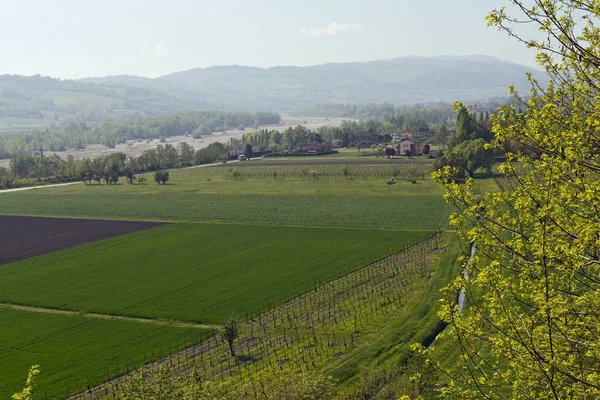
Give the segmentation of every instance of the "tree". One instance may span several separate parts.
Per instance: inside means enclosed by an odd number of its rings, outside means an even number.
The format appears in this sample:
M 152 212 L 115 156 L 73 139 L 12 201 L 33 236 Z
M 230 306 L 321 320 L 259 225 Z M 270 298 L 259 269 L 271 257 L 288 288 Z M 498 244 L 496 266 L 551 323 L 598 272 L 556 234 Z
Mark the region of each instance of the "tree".
M 194 154 L 195 152 L 193 147 L 186 142 L 180 142 L 177 149 L 178 149 L 178 154 L 180 163 L 184 165 L 189 165 L 193 164 L 194 158 Z
M 109 178 L 107 183 L 112 184 L 117 184 L 119 180 L 119 176 L 118 173 L 113 172 L 109 174 Z
M 467 108 L 463 107 L 459 107 L 457 115 L 455 133 L 452 139 L 449 144 L 449 148 L 450 150 L 455 146 L 467 140 L 471 139 L 471 135 L 474 131 L 473 126 L 470 115 Z
M 459 173 L 454 176 L 464 177 L 466 172 L 472 178 L 476 170 L 483 168 L 489 173 L 494 160 L 494 154 L 492 149 L 486 148 L 486 142 L 482 139 L 464 141 L 458 144 L 440 160 L 434 165 L 437 170 L 442 166 L 450 166 L 456 168 Z
M 226 159 L 228 154 L 228 150 L 222 143 L 218 142 L 214 142 L 209 145 L 205 148 L 197 150 L 194 157 L 195 164 L 211 163 L 219 159 Z
M 248 159 L 252 158 L 253 150 L 253 149 L 252 145 L 248 143 L 247 145 L 246 143 L 244 154 Z
M 444 150 L 446 145 L 448 141 L 448 130 L 446 125 L 442 123 L 439 127 L 435 137 L 435 141 L 437 145 L 442 145 L 442 150 Z
M 224 330 L 223 328 L 222 334 L 223 338 L 227 341 L 230 349 L 230 353 L 232 357 L 235 357 L 234 341 L 238 338 L 239 334 L 238 323 L 236 319 L 232 317 L 232 318 L 227 321 L 224 325 Z
M 519 16 L 508 16 L 505 7 L 488 15 L 488 23 L 538 51 L 537 60 L 545 68 L 550 80 L 547 89 L 530 74 L 530 98 L 526 101 L 511 87 L 517 103 L 502 107 L 491 117 L 494 139 L 491 145 L 507 158 L 498 169 L 504 176 L 498 182 L 498 190 L 481 193 L 472 178 L 464 185 L 453 182 L 451 169 L 447 167 L 434 175 L 446 187 L 448 199 L 460 205 L 460 211 L 451 217 L 451 222 L 467 243 L 475 243 L 476 253 L 470 262 L 468 279 L 458 279 L 447 288 L 448 296 L 441 315 L 450 325 L 449 334 L 456 338 L 461 350 L 464 384 L 456 380 L 444 389 L 447 393 L 469 398 L 561 399 L 566 398 L 600 398 L 600 312 L 600 212 L 600 137 L 598 128 L 600 124 L 600 37 L 597 24 L 600 13 L 600 4 L 596 1 L 533 0 L 528 3 L 513 1 Z M 518 29 L 525 24 L 537 26 L 543 39 L 524 37 Z M 458 290 L 465 290 L 468 307 L 460 314 L 455 303 L 455 295 Z
M 129 168 L 125 171 L 125 175 L 127 179 L 129 184 L 133 184 L 133 180 L 135 177 L 133 171 Z
M 156 155 L 158 163 L 161 168 L 171 168 L 177 166 L 179 163 L 179 155 L 176 148 L 170 144 L 164 145 L 158 145 L 156 148 Z
M 405 119 L 404 115 L 400 114 L 396 115 L 389 118 L 389 122 L 397 129 L 395 130 L 401 131 L 404 129 L 405 123 Z
M 167 171 L 156 171 L 154 175 L 154 180 L 159 184 L 161 184 L 161 182 L 164 186 L 169 179 L 169 172 Z
M 423 154 L 428 155 L 430 152 L 430 146 L 429 144 L 425 144 L 423 147 L 423 151 L 422 149 Z

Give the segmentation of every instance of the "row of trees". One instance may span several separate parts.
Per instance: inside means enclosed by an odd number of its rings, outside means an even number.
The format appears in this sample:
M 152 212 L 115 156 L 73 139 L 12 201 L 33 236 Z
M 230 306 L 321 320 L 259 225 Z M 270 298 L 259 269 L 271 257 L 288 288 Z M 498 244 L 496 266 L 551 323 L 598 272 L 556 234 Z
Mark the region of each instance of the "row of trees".
M 248 144 L 265 149 L 281 150 L 285 149 L 292 150 L 298 145 L 310 143 L 329 144 L 330 147 L 353 147 L 358 145 L 361 136 L 372 133 L 378 142 L 383 143 L 392 141 L 392 133 L 400 132 L 413 129 L 413 133 L 421 134 L 425 138 L 429 138 L 433 135 L 428 126 L 419 131 L 416 126 L 408 125 L 398 120 L 398 127 L 389 122 L 366 119 L 357 121 L 349 120 L 342 121 L 339 127 L 326 126 L 311 130 L 301 125 L 294 127 L 289 127 L 282 132 L 275 130 L 269 130 L 265 129 L 245 134 L 239 144 Z
M 128 156 L 120 152 L 98 157 L 77 159 L 70 155 L 65 161 L 56 155 L 40 157 L 31 155 L 14 156 L 10 161 L 8 168 L 0 168 L 0 188 L 35 184 L 39 182 L 61 182 L 81 179 L 89 183 L 96 181 L 100 184 L 103 180 L 108 184 L 116 184 L 121 176 L 126 176 L 129 182 L 132 183 L 132 177 L 135 173 L 152 171 L 214 162 L 228 158 L 228 149 L 221 143 L 212 143 L 207 147 L 196 151 L 192 146 L 185 142 L 181 142 L 177 147 L 170 144 L 159 145 L 154 149 L 145 150 L 139 157 Z
M 401 114 L 391 114 L 383 120 L 374 119 L 344 120 L 339 127 L 322 127 L 312 131 L 304 126 L 289 127 L 283 132 L 265 129 L 246 134 L 242 138 L 241 144 L 247 143 L 265 149 L 281 150 L 286 149 L 291 150 L 297 145 L 315 142 L 323 144 L 328 142 L 332 148 L 334 140 L 341 147 L 357 145 L 362 135 L 369 134 L 375 135 L 379 143 L 386 143 L 392 141 L 392 134 L 407 131 L 412 133 L 416 139 L 451 148 L 466 141 L 481 139 L 488 143 L 492 139 L 490 110 L 469 113 L 461 109 L 456 113 L 451 113 L 455 122 L 455 128 L 451 130 L 445 121 L 452 118 L 441 118 L 437 119 L 420 117 L 418 113 L 414 112 L 409 115 Z M 436 111 L 424 109 L 424 113 Z M 439 124 L 427 122 L 429 120 Z
M 41 148 L 51 151 L 63 151 L 70 148 L 82 149 L 89 144 L 102 144 L 113 149 L 117 144 L 132 140 L 157 139 L 163 137 L 190 135 L 197 138 L 218 131 L 233 129 L 255 128 L 261 125 L 278 124 L 281 120 L 280 114 L 263 112 L 255 113 L 208 111 L 143 118 L 136 121 L 114 122 L 105 122 L 98 126 L 91 126 L 84 122 L 69 122 L 63 129 L 41 133 L 10 133 L 0 134 L 0 156 L 5 158 L 12 155 L 28 154 Z
M 380 121 L 388 121 L 392 118 L 399 117 L 408 122 L 421 120 L 432 126 L 438 126 L 443 123 L 450 124 L 454 123 L 456 116 L 452 104 L 446 103 L 439 103 L 422 105 L 402 106 L 396 106 L 390 103 L 374 104 L 323 104 L 308 108 L 297 114 L 301 116 L 306 115 L 325 117 L 335 117 L 361 120 L 362 119 L 368 119 Z M 501 105 L 511 102 L 511 99 L 498 99 L 479 104 L 472 104 L 470 108 L 476 112 L 484 112 L 492 113 Z

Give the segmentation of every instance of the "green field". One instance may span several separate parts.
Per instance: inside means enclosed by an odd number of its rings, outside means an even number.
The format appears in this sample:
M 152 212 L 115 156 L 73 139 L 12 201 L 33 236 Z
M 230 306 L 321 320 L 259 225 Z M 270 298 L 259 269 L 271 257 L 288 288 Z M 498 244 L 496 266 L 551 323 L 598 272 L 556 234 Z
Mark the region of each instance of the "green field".
M 62 315 L 13 310 L 0 308 L 0 398 L 7 399 L 14 393 L 23 388 L 29 367 L 35 364 L 40 365 L 41 372 L 36 383 L 36 398 L 44 398 L 44 390 L 49 398 L 64 398 L 69 383 L 70 394 L 74 394 L 77 383 L 84 388 L 89 380 L 92 384 L 106 379 L 107 373 L 113 376 L 117 370 L 122 373 L 132 369 L 133 364 L 140 367 L 144 362 L 144 353 L 148 361 L 153 353 L 155 360 L 160 354 L 168 356 L 168 346 L 175 350 L 209 335 L 212 331 L 193 328 L 183 328 L 126 321 L 93 319 L 77 315 Z
M 446 226 L 449 208 L 441 196 L 441 190 L 437 184 L 429 179 L 419 180 L 417 185 L 401 181 L 394 185 L 386 185 L 387 179 L 355 179 L 226 180 L 217 178 L 207 179 L 193 174 L 173 173 L 168 185 L 158 185 L 153 182 L 143 185 L 130 185 L 123 183 L 117 186 L 76 184 L 71 186 L 2 194 L 0 198 L 0 210 L 7 215 L 37 215 L 169 221 L 214 221 L 240 223 L 276 224 L 314 226 L 338 226 L 360 228 L 417 229 L 435 229 Z
M 291 158 L 230 163 L 214 167 L 172 171 L 168 185 L 156 185 L 149 174 L 148 185 L 126 184 L 123 177 L 118 185 L 74 185 L 0 194 L 1 214 L 77 217 L 136 220 L 171 221 L 178 223 L 88 244 L 0 266 L 0 302 L 39 307 L 51 313 L 54 309 L 152 319 L 152 324 L 133 321 L 92 319 L 89 315 L 59 315 L 0 309 L 7 324 L 0 328 L 0 338 L 5 346 L 1 363 L 22 358 L 23 362 L 2 377 L 4 366 L 0 364 L 0 382 L 10 382 L 10 388 L 0 386 L 0 396 L 22 386 L 29 364 L 42 364 L 40 387 L 65 392 L 65 381 L 71 386 L 86 380 L 85 374 L 98 374 L 97 381 L 106 380 L 106 367 L 113 375 L 115 355 L 126 347 L 125 356 L 137 363 L 144 361 L 144 354 L 171 343 L 172 348 L 183 343 L 176 335 L 189 335 L 188 331 L 205 332 L 197 328 L 155 325 L 162 320 L 182 321 L 218 324 L 233 314 L 242 320 L 250 313 L 274 307 L 285 298 L 291 298 L 431 236 L 436 230 L 446 228 L 449 211 L 438 185 L 430 179 L 417 176 L 417 185 L 406 181 L 406 175 L 399 175 L 397 184 L 387 185 L 395 168 L 410 173 L 428 174 L 430 160 L 395 160 L 358 157 L 295 159 Z M 344 377 L 346 366 L 336 362 L 332 369 L 338 377 Z M 428 314 L 427 324 L 421 326 L 419 335 L 428 329 L 435 316 Z M 47 348 L 47 352 L 26 346 L 27 340 Z M 318 177 L 305 175 L 307 169 L 321 171 Z M 364 355 L 354 354 L 348 365 L 363 359 Z M 350 177 L 339 174 L 346 165 L 350 165 Z M 242 179 L 232 179 L 233 170 L 241 171 Z M 379 349 L 395 341 L 386 336 Z M 406 308 L 406 316 L 418 308 Z M 282 172 L 273 178 L 272 171 Z M 18 322 L 28 316 L 27 323 Z
M 285 295 L 305 291 L 318 280 L 326 281 L 388 254 L 431 236 L 429 231 L 398 231 L 325 228 L 281 227 L 219 224 L 175 224 L 92 243 L 5 265 L 0 268 L 0 302 L 109 314 L 218 323 L 234 313 L 241 317 L 248 311 L 257 310 L 282 299 Z

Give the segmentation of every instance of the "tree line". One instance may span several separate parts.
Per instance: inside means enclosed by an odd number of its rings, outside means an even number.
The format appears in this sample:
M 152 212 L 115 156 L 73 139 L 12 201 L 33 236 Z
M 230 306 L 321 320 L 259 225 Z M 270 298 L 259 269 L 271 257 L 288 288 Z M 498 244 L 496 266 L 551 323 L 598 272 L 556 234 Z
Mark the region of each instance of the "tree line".
M 118 144 L 133 140 L 158 139 L 162 137 L 181 136 L 188 135 L 196 138 L 223 130 L 236 129 L 256 128 L 261 125 L 279 124 L 282 118 L 276 113 L 261 112 L 257 113 L 210 111 L 201 111 L 181 114 L 149 117 L 135 121 L 115 122 L 105 122 L 98 126 L 91 126 L 84 122 L 72 121 L 59 130 L 40 132 L 0 133 L 0 158 L 7 158 L 11 156 L 28 154 L 41 148 L 50 151 L 64 151 L 71 148 L 82 149 L 89 144 L 102 144 L 112 149 Z
M 115 184 L 119 181 L 119 177 L 126 177 L 129 183 L 133 183 L 133 174 L 214 162 L 227 159 L 228 155 L 228 150 L 226 146 L 218 142 L 213 143 L 205 148 L 196 150 L 186 142 L 181 142 L 177 147 L 170 144 L 159 145 L 153 149 L 146 150 L 138 157 L 128 156 L 121 152 L 90 158 L 77 159 L 71 155 L 62 160 L 58 155 L 37 156 L 31 155 L 21 155 L 11 158 L 8 168 L 0 167 L 0 189 L 34 185 L 42 183 L 54 183 L 81 180 L 87 183 L 96 182 L 100 183 L 104 181 L 108 184 Z M 166 182 L 161 178 L 161 183 Z

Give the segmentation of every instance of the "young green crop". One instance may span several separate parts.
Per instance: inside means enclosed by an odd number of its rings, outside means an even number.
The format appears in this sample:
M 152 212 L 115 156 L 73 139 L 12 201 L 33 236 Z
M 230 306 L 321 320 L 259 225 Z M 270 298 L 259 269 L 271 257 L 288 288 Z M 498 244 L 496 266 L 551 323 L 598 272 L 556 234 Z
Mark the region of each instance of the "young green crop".
M 175 351 L 209 336 L 213 331 L 194 328 L 185 328 L 117 320 L 94 319 L 78 315 L 62 315 L 50 313 L 42 313 L 0 308 L 0 355 L 0 398 L 7 399 L 23 387 L 28 369 L 35 364 L 39 365 L 41 371 L 36 379 L 35 398 L 44 398 L 44 393 L 50 398 L 64 398 L 67 390 L 71 395 L 85 388 L 89 383 L 94 386 L 107 380 L 107 374 L 114 378 L 115 374 L 122 374 L 149 361 L 164 357 Z
M 261 224 L 337 226 L 361 228 L 413 229 L 436 229 L 447 225 L 449 207 L 443 200 L 441 190 L 433 181 L 427 179 L 414 184 L 403 181 L 390 185 L 386 183 L 392 178 L 350 179 L 290 179 L 226 180 L 192 175 L 174 174 L 166 185 L 147 184 L 91 185 L 76 184 L 69 186 L 0 194 L 0 209 L 6 215 L 36 215 L 167 221 L 212 221 Z
M 219 224 L 176 224 L 96 242 L 2 266 L 0 270 L 0 302 L 109 314 L 215 323 L 219 323 L 233 314 L 244 318 L 246 311 L 263 308 L 282 299 L 286 293 L 306 291 L 316 280 L 327 281 L 363 266 L 374 260 L 432 235 L 432 231 L 402 231 L 260 226 Z

